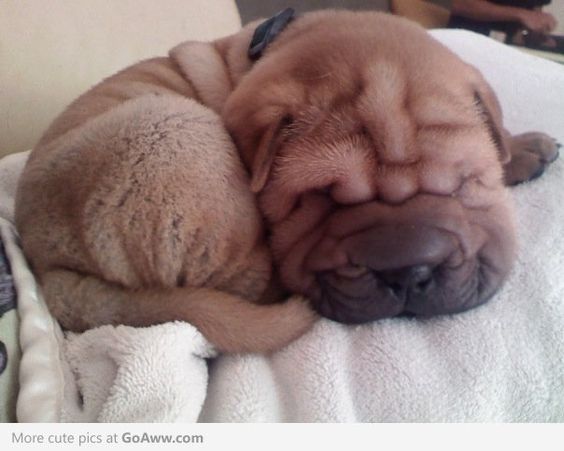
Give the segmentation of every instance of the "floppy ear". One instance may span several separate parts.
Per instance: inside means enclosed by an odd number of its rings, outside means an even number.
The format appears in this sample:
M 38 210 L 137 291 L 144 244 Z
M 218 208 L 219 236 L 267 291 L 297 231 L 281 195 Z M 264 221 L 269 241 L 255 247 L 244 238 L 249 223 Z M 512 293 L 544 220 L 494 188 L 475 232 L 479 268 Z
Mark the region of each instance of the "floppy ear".
M 502 165 L 507 164 L 511 159 L 511 155 L 509 145 L 510 134 L 504 129 L 502 121 L 502 110 L 496 95 L 487 83 L 484 80 L 475 91 L 474 94 L 476 104 L 483 118 L 484 122 L 488 128 L 492 139 L 497 147 L 499 160 Z
M 254 155 L 250 156 L 251 184 L 251 189 L 253 193 L 258 193 L 263 189 L 270 173 L 278 150 L 284 139 L 283 129 L 288 126 L 291 121 L 290 116 L 285 116 L 280 119 L 273 122 L 266 130 L 260 139 L 258 146 Z

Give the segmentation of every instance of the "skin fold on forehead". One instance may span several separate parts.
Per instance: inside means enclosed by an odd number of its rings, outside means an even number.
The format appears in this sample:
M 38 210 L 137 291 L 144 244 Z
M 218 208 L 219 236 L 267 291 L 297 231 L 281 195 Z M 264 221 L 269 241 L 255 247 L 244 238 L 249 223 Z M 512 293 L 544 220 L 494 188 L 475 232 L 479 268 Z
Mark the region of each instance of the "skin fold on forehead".
M 278 196 L 278 202 L 262 202 L 272 205 L 273 211 L 266 211 L 267 216 L 275 222 L 285 216 L 298 195 L 306 191 L 332 186 L 332 196 L 341 204 L 352 204 L 378 199 L 386 203 L 399 204 L 416 195 L 423 193 L 458 197 L 468 208 L 483 207 L 492 201 L 491 191 L 502 189 L 501 170 L 494 144 L 470 96 L 464 102 L 448 103 L 449 92 L 442 96 L 440 92 L 431 98 L 406 105 L 403 98 L 386 95 L 386 107 L 378 107 L 381 101 L 376 88 L 379 79 L 370 82 L 372 92 L 363 93 L 346 101 L 335 102 L 327 101 L 325 105 L 309 104 L 309 98 L 315 97 L 316 86 L 311 88 L 312 94 L 303 98 L 301 109 L 293 116 L 291 124 L 281 132 L 283 137 L 274 161 L 269 181 L 263 193 L 263 197 Z M 425 113 L 434 105 L 443 110 L 442 117 L 434 112 L 430 121 Z M 331 98 L 339 98 L 342 94 L 334 91 Z
M 352 33 L 341 22 L 333 34 L 326 34 L 324 29 L 334 19 L 330 14 L 320 23 L 313 19 L 285 32 L 236 90 L 225 109 L 226 121 L 250 166 L 245 150 L 257 147 L 263 132 L 276 121 L 285 120 L 292 123 L 282 130 L 284 143 L 277 152 L 271 182 L 287 172 L 307 173 L 309 183 L 323 185 L 329 177 L 347 180 L 347 167 L 356 174 L 356 181 L 347 190 L 357 192 L 349 200 L 343 192 L 342 203 L 353 203 L 373 197 L 376 190 L 385 202 L 401 203 L 420 191 L 448 195 L 460 189 L 465 180 L 474 179 L 489 187 L 496 185 L 501 178 L 501 170 L 491 149 L 491 139 L 474 104 L 473 84 L 480 82 L 475 72 L 417 27 L 401 23 L 407 33 L 417 35 L 418 46 L 426 50 L 424 58 L 397 57 L 398 42 L 383 38 L 380 45 L 374 44 L 386 29 L 387 21 L 379 29 L 357 26 Z M 297 192 L 316 186 L 285 186 L 285 190 Z M 362 24 L 371 22 L 354 15 L 350 19 Z M 361 180 L 363 174 L 370 179 L 371 186 Z M 355 165 L 364 167 L 359 172 Z

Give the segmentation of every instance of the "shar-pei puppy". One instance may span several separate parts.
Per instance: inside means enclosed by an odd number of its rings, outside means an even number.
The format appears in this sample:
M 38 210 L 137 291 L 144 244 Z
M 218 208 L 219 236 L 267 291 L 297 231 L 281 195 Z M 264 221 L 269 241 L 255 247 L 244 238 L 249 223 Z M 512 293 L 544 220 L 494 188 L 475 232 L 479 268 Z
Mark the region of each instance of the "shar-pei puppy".
M 504 130 L 497 98 L 479 73 L 407 20 L 379 13 L 323 11 L 294 18 L 288 10 L 261 24 L 251 24 L 235 35 L 210 43 L 186 42 L 174 48 L 167 57 L 143 61 L 107 79 L 71 104 L 48 130 L 33 151 L 20 182 L 16 202 L 16 219 L 25 252 L 41 283 L 48 306 L 66 329 L 81 330 L 103 324 L 149 325 L 171 320 L 188 320 L 222 351 L 272 351 L 304 333 L 318 316 L 299 295 L 275 304 L 288 293 L 306 296 L 319 314 L 341 322 L 358 323 L 405 313 L 424 316 L 458 312 L 477 306 L 492 296 L 507 275 L 515 255 L 515 236 L 508 185 L 535 178 L 557 155 L 557 144 L 540 132 L 512 137 Z

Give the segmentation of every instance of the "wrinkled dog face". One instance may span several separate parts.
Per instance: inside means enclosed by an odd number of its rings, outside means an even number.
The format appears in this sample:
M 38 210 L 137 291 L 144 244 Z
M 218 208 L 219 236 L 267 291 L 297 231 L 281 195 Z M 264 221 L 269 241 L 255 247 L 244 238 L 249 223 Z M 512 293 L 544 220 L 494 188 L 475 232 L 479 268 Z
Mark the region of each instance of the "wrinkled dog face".
M 400 19 L 375 13 L 347 13 L 324 12 L 304 16 L 291 24 L 244 78 L 227 103 L 223 116 L 253 176 L 253 189 L 259 193 L 260 205 L 269 225 L 271 244 L 281 280 L 288 290 L 308 295 L 321 315 L 343 322 L 361 322 L 406 313 L 424 316 L 462 311 L 483 303 L 495 292 L 508 272 L 514 254 L 514 236 L 511 207 L 502 179 L 501 161 L 506 158 L 494 96 L 477 71 L 462 62 L 418 28 Z

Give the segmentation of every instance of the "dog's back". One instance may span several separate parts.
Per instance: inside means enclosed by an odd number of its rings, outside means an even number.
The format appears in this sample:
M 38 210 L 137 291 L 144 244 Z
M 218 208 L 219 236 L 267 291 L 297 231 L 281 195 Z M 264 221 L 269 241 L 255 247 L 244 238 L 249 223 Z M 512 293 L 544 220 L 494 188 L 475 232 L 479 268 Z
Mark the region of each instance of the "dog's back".
M 65 328 L 82 330 L 104 324 L 125 324 L 143 326 L 174 320 L 186 320 L 197 326 L 212 343 L 227 351 L 266 351 L 280 347 L 307 328 L 313 317 L 302 300 L 271 306 L 252 305 L 265 290 L 270 277 L 270 257 L 263 241 L 261 220 L 248 185 L 248 179 L 235 148 L 218 115 L 200 103 L 195 91 L 169 58 L 159 58 L 139 63 L 107 79 L 76 100 L 50 127 L 31 154 L 18 188 L 16 207 L 16 220 L 25 252 L 39 278 L 49 307 Z

